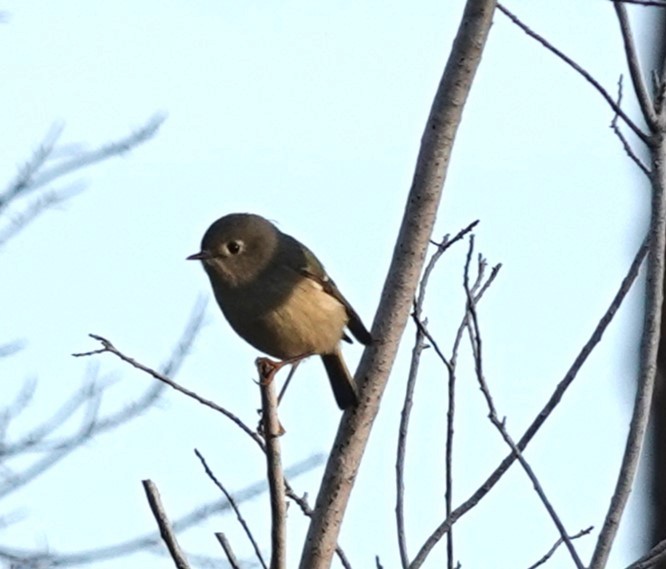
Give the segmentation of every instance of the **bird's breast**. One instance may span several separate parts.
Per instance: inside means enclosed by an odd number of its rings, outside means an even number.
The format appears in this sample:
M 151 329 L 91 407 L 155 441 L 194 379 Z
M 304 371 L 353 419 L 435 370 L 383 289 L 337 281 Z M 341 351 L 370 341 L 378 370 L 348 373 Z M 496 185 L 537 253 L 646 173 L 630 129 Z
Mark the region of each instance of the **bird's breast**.
M 236 332 L 249 343 L 261 351 L 274 357 L 282 359 L 292 358 L 307 354 L 325 354 L 334 352 L 343 335 L 343 330 L 347 322 L 347 314 L 344 306 L 336 299 L 325 291 L 319 283 L 309 278 L 300 275 L 287 284 L 284 278 L 272 283 L 266 282 L 264 287 L 237 291 L 222 298 L 218 297 L 218 301 L 227 319 Z

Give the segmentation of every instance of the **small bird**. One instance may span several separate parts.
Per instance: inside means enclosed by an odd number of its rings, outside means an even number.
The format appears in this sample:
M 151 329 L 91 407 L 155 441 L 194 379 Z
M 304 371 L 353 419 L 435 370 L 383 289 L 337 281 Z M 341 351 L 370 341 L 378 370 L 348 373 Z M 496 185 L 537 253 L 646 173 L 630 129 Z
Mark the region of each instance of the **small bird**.
M 343 359 L 340 346 L 341 340 L 352 341 L 344 332 L 345 326 L 360 343 L 368 345 L 373 341 L 359 316 L 326 273 L 322 265 L 308 248 L 261 216 L 247 213 L 235 213 L 224 216 L 213 223 L 203 236 L 200 252 L 187 257 L 188 260 L 200 260 L 210 280 L 215 297 L 224 315 L 235 332 L 250 344 L 262 352 L 291 364 L 311 355 L 321 355 L 338 406 L 343 410 L 356 405 L 358 400 L 353 380 Z

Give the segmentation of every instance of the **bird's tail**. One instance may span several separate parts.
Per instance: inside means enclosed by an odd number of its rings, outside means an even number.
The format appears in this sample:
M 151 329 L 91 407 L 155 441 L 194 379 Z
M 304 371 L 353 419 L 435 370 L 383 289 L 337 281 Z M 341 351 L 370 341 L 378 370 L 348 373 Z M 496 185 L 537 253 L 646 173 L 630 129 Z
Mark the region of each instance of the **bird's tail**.
M 334 354 L 325 354 L 321 356 L 337 403 L 340 409 L 344 410 L 350 407 L 356 406 L 358 399 L 354 383 L 349 371 L 344 361 L 339 346 Z

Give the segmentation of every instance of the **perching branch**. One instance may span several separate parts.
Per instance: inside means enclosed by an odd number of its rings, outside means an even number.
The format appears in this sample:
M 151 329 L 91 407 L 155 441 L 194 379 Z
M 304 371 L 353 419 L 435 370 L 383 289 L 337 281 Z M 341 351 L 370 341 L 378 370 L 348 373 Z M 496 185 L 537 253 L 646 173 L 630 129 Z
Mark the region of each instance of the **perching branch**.
M 266 463 L 269 488 L 271 512 L 271 560 L 270 569 L 286 569 L 286 502 L 284 478 L 282 469 L 280 444 L 279 438 L 284 432 L 278 418 L 278 399 L 272 377 L 263 373 L 262 358 L 258 358 L 257 363 L 257 368 L 259 372 L 259 387 L 261 395 L 262 411 L 262 431 L 266 444 Z

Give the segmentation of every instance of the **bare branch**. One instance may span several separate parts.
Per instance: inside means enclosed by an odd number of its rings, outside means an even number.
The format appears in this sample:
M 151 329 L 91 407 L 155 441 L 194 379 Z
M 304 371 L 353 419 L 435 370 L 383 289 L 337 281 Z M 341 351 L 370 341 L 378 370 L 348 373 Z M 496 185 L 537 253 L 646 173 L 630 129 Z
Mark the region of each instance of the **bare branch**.
M 618 19 L 623 40 L 627 63 L 636 95 L 644 118 L 651 131 L 654 132 L 658 125 L 657 117 L 653 103 L 648 93 L 636 48 L 626 8 L 623 3 L 615 2 L 614 6 Z
M 425 338 L 421 328 L 417 327 L 415 344 L 412 350 L 412 354 L 399 426 L 396 465 L 396 526 L 399 550 L 402 568 L 406 569 L 409 565 L 409 558 L 407 549 L 406 526 L 404 514 L 404 476 L 407 438 L 413 401 L 413 395 L 419 368 L 421 354 L 426 347 Z M 415 308 L 414 318 L 419 308 Z
M 474 359 L 476 376 L 488 407 L 490 421 L 496 428 L 506 443 L 510 447 L 529 478 L 536 492 L 549 514 L 578 569 L 584 569 L 584 566 L 560 518 L 552 504 L 545 494 L 541 484 L 533 470 L 522 454 L 509 434 L 503 420 L 499 419 L 492 396 L 486 381 L 483 366 L 482 340 L 474 298 L 469 282 L 469 268 L 474 247 L 474 235 L 471 235 L 464 271 L 464 288 L 467 298 L 467 309 L 470 315 L 467 328 L 469 333 Z M 481 260 L 478 265 L 482 266 Z
M 527 568 L 530 569 L 535 569 L 540 566 L 546 563 L 552 556 L 563 542 L 562 538 L 560 537 L 549 550 L 549 551 L 536 562 Z M 588 528 L 584 529 L 573 535 L 569 537 L 570 540 L 574 540 L 589 534 L 593 530 L 593 526 L 589 526 Z
M 266 458 L 267 476 L 269 487 L 271 511 L 271 569 L 286 569 L 286 502 L 284 478 L 282 468 L 279 437 L 285 432 L 278 419 L 278 400 L 273 381 L 273 376 L 264 372 L 263 358 L 259 358 L 256 363 L 259 374 L 259 387 L 261 395 L 262 411 L 262 430 L 266 444 Z
M 497 3 L 497 8 L 511 20 L 516 25 L 528 35 L 543 45 L 546 49 L 550 51 L 566 63 L 583 77 L 597 90 L 610 106 L 616 114 L 618 114 L 636 135 L 645 143 L 649 145 L 650 141 L 649 135 L 642 131 L 620 107 L 615 102 L 613 98 L 603 86 L 587 71 L 542 36 L 536 33 L 524 23 L 514 14 L 501 4 Z
M 247 523 L 243 517 L 237 504 L 233 497 L 215 475 L 210 468 L 201 453 L 196 448 L 195 453 L 201 462 L 204 469 L 207 475 L 220 490 L 223 493 L 229 504 L 235 513 L 238 521 L 248 538 L 262 567 L 268 569 L 255 538 Z
M 640 353 L 639 374 L 633 412 L 619 474 L 609 508 L 603 524 L 589 569 L 602 569 L 606 564 L 635 476 L 644 442 L 649 418 L 656 375 L 662 313 L 666 239 L 666 142 L 663 136 L 659 138 L 659 145 L 652 148 L 654 169 L 652 180 L 652 198 L 646 285 L 643 332 Z
M 63 131 L 63 124 L 56 124 L 51 127 L 45 136 L 44 140 L 34 152 L 30 160 L 20 168 L 16 177 L 0 195 L 0 213 L 14 200 L 30 189 L 34 178 L 52 154 L 56 143 Z
M 417 323 L 416 338 L 409 369 L 405 395 L 401 414 L 397 447 L 396 470 L 396 521 L 399 550 L 403 569 L 407 569 L 409 562 L 406 541 L 406 526 L 404 516 L 404 472 L 407 437 L 413 401 L 413 395 L 418 374 L 421 353 L 427 347 L 424 340 L 425 336 L 420 324 L 429 278 L 438 261 L 446 250 L 461 239 L 478 225 L 479 221 L 477 220 L 460 231 L 451 240 L 447 234 L 441 243 L 436 243 L 437 247 L 427 264 L 420 282 L 412 316 Z
M 218 531 L 215 535 L 222 547 L 224 551 L 228 561 L 232 569 L 241 569 L 236 557 L 224 533 Z
M 161 541 L 159 534 L 150 533 L 124 542 L 82 551 L 67 553 L 58 553 L 50 549 L 45 553 L 0 547 L 0 559 L 19 562 L 23 565 L 35 565 L 42 569 L 50 567 L 70 567 L 89 564 L 95 562 L 123 557 L 139 551 L 155 551 L 160 547 Z M 198 506 L 172 523 L 173 530 L 178 533 L 194 526 L 211 517 L 230 509 L 229 503 L 225 498 Z M 288 477 L 294 477 L 320 466 L 326 458 L 322 455 L 315 455 L 286 469 Z M 252 500 L 265 493 L 267 484 L 262 480 L 234 493 L 236 504 Z M 347 562 L 344 569 L 352 569 Z
M 4 458 L 22 456 L 28 453 L 42 453 L 41 457 L 8 478 L 0 488 L 0 497 L 8 495 L 29 483 L 62 460 L 92 438 L 122 425 L 137 417 L 152 405 L 159 397 L 163 390 L 163 385 L 152 386 L 139 397 L 120 410 L 99 418 L 99 406 L 102 398 L 113 383 L 108 381 L 98 385 L 96 381 L 86 380 L 91 384 L 85 385 L 67 400 L 51 417 L 47 418 L 18 440 L 10 443 L 5 441 L 0 447 L 0 454 Z M 166 366 L 174 372 L 180 367 L 201 326 L 205 304 L 199 300 L 194 307 L 187 325 Z M 29 388 L 28 398 L 23 391 L 19 396 L 20 406 L 4 410 L 0 422 L 0 431 L 4 435 L 9 422 L 26 405 L 34 389 L 34 384 L 25 384 L 24 389 Z M 54 436 L 58 429 L 82 410 L 82 423 L 74 433 L 60 438 Z
M 299 508 L 304 515 L 311 518 L 313 514 L 313 510 L 309 505 L 306 493 L 302 496 L 298 496 L 285 478 L 285 488 L 286 496 L 298 505 Z M 351 564 L 346 555 L 340 546 L 336 544 L 335 552 L 341 564 L 344 569 L 352 569 Z
M 167 516 L 163 508 L 158 490 L 155 484 L 150 480 L 143 480 L 142 483 L 144 487 L 150 507 L 160 531 L 162 537 L 177 568 L 178 569 L 190 569 L 188 562 L 178 543 Z
M 648 252 L 648 241 L 647 236 L 634 258 L 629 269 L 612 301 L 585 344 L 545 405 L 532 422 L 516 445 L 519 450 L 523 451 L 553 411 L 595 347 L 601 340 L 605 331 L 621 305 L 636 279 L 641 265 Z M 417 569 L 422 566 L 430 552 L 439 541 L 450 529 L 454 523 L 480 502 L 501 478 L 515 461 L 515 455 L 512 451 L 502 461 L 481 486 L 464 502 L 453 511 L 433 532 L 427 539 L 410 565 L 410 569 Z
M 57 125 L 51 128 L 42 143 L 33 154 L 31 158 L 19 171 L 16 177 L 0 195 L 0 213 L 13 202 L 46 185 L 73 172 L 125 153 L 153 137 L 166 117 L 159 115 L 150 119 L 140 128 L 128 136 L 115 142 L 110 143 L 92 151 L 76 153 L 73 157 L 47 168 L 47 164 L 55 159 L 55 146 L 63 131 L 63 125 Z M 70 187 L 64 190 L 50 192 L 36 200 L 15 217 L 14 222 L 4 229 L 0 235 L 0 246 L 25 227 L 40 214 L 53 206 L 70 198 L 79 189 Z
M 229 419 L 235 424 L 259 445 L 262 450 L 264 450 L 264 443 L 260 437 L 238 417 L 231 412 L 217 404 L 180 385 L 165 375 L 151 368 L 144 365 L 121 352 L 108 340 L 100 336 L 93 334 L 89 334 L 90 337 L 100 342 L 103 347 L 97 350 L 81 353 L 71 354 L 75 357 L 84 357 L 108 352 L 136 368 L 142 371 L 179 392 L 212 409 L 222 414 Z
M 12 215 L 7 225 L 0 230 L 0 248 L 24 229 L 40 215 L 68 201 L 73 197 L 79 194 L 84 188 L 83 183 L 74 183 L 61 190 L 54 190 L 46 192 L 36 198 L 31 202 L 20 212 Z
M 446 491 L 445 496 L 448 516 L 452 498 L 452 449 L 455 391 L 455 360 L 460 339 L 455 342 L 451 362 L 445 356 L 434 339 L 427 331 L 427 321 L 421 319 L 429 277 L 443 254 L 450 246 L 464 238 L 478 223 L 478 219 L 460 231 L 451 239 L 446 235 L 427 263 L 414 304 L 414 309 L 411 316 L 416 325 L 416 337 L 411 359 L 399 428 L 396 464 L 396 518 L 397 534 L 402 567 L 409 567 L 409 560 L 406 541 L 406 527 L 404 515 L 404 474 L 407 437 L 413 402 L 413 395 L 420 365 L 421 354 L 425 348 L 429 347 L 425 342 L 426 337 L 448 369 L 448 399 L 447 422 L 446 463 Z M 447 543 L 448 557 L 452 563 L 452 540 L 450 536 Z M 490 280 L 494 280 L 498 266 Z M 463 324 L 468 316 L 465 312 Z M 458 336 L 462 335 L 462 324 Z
M 362 388 L 359 406 L 344 413 L 324 474 L 300 563 L 300 569 L 325 569 L 329 567 L 351 491 L 382 395 L 405 327 L 418 283 L 443 189 L 453 143 L 491 25 L 496 0 L 467 0 L 461 23 L 435 97 L 422 139 L 413 181 L 407 201 L 388 276 L 381 297 L 381 302 L 371 331 L 376 341 L 365 350 L 355 376 L 356 382 Z
M 648 168 L 638 156 L 622 132 L 617 123 L 618 115 L 615 113 L 610 125 L 613 131 L 619 139 L 626 153 L 629 157 L 650 180 L 651 173 Z M 618 98 L 617 103 L 619 107 L 621 105 L 623 90 L 623 79 L 621 74 L 618 83 Z

